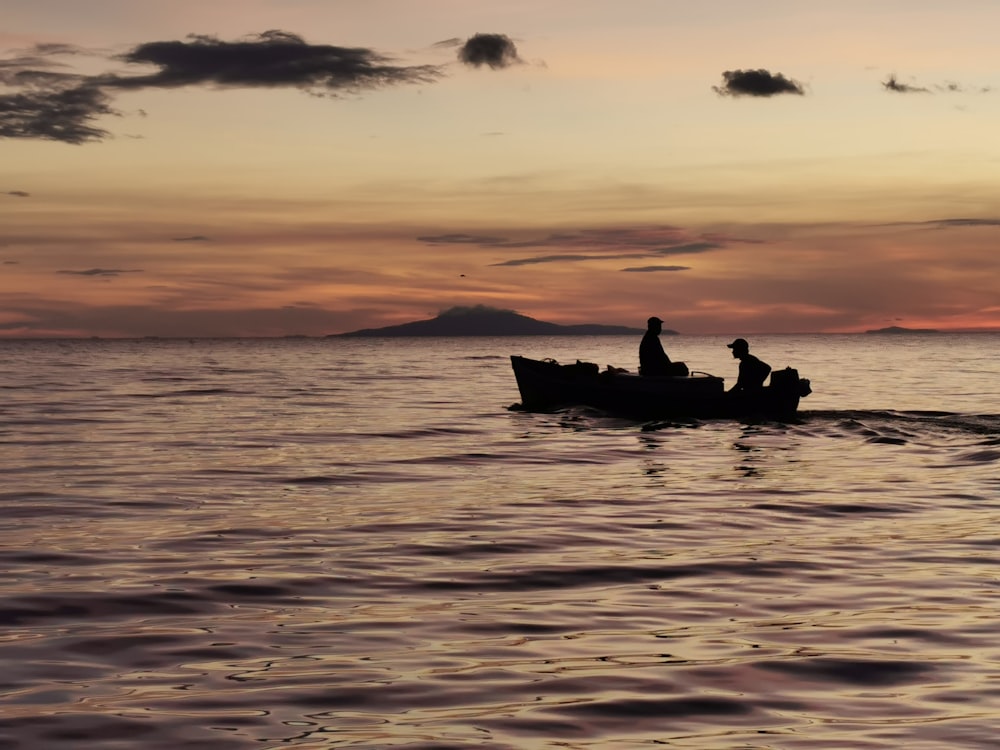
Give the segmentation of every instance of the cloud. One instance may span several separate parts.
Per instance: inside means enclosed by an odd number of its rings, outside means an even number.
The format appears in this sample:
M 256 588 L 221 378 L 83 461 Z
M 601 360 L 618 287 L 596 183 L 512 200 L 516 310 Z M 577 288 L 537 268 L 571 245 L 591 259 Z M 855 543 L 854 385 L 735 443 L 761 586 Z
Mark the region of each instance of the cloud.
M 936 226 L 941 228 L 950 227 L 966 227 L 975 226 L 973 227 L 985 226 L 1000 227 L 1000 218 L 947 218 L 924 222 L 922 223 Z
M 672 247 L 681 245 L 689 240 L 689 235 L 676 226 L 662 226 L 592 229 L 557 233 L 534 239 L 514 240 L 505 237 L 456 233 L 416 237 L 419 241 L 431 244 L 469 244 L 487 248 L 562 247 L 624 248 L 641 249 L 666 246 Z
M 477 33 L 464 42 L 459 50 L 458 57 L 461 62 L 471 67 L 480 67 L 486 65 L 495 70 L 509 67 L 524 62 L 519 56 L 515 43 L 505 34 L 487 33 Z
M 102 140 L 110 134 L 97 126 L 92 123 L 100 116 L 121 114 L 111 106 L 111 98 L 101 89 L 91 85 L 84 85 L 71 88 L 23 92 L 0 95 L 0 138 L 27 138 L 58 141 L 73 144 Z
M 96 55 L 94 51 L 63 44 L 41 44 L 0 62 L 0 84 L 16 91 L 0 94 L 0 138 L 29 138 L 58 141 L 75 144 L 104 139 L 109 134 L 92 123 L 99 117 L 119 114 L 112 106 L 112 99 L 92 78 L 72 71 L 68 65 L 52 58 L 62 56 Z
M 101 277 L 115 277 L 125 273 L 141 273 L 142 269 L 112 269 L 93 268 L 84 270 L 60 270 L 56 272 L 60 274 Z
M 480 235 L 473 235 L 462 233 L 440 234 L 442 235 L 421 236 L 416 238 L 418 241 L 434 245 L 459 244 L 471 244 L 480 246 L 502 244 L 506 242 L 505 238 Z
M 702 234 L 703 239 L 711 242 L 725 244 L 764 244 L 765 241 L 760 239 L 739 237 L 721 233 L 709 233 Z
M 923 87 L 916 86 L 899 82 L 894 74 L 889 76 L 887 80 L 882 83 L 883 88 L 888 91 L 899 93 L 930 93 L 930 89 Z
M 964 94 L 968 93 L 983 94 L 991 92 L 992 88 L 988 86 L 971 86 L 952 81 L 948 81 L 927 86 L 921 86 L 914 84 L 901 82 L 895 74 L 890 74 L 886 80 L 880 83 L 887 92 L 907 94 L 918 93 L 925 93 Z
M 336 311 L 314 306 L 247 307 L 230 309 L 178 308 L 159 304 L 94 306 L 72 302 L 32 299 L 25 301 L 1 298 L 8 318 L 16 316 L 20 322 L 0 324 L 0 328 L 21 336 L 84 336 L 97 335 L 137 337 L 151 335 L 164 337 L 263 336 L 285 335 L 291 332 L 318 335 L 361 328 L 371 324 L 374 309 L 360 309 L 349 311 Z
M 549 235 L 544 244 L 553 245 L 571 245 L 581 247 L 639 249 L 660 248 L 666 246 L 677 246 L 687 241 L 690 235 L 678 227 L 663 225 L 643 227 L 614 227 L 599 229 L 591 229 L 574 232 Z
M 875 226 L 894 227 L 919 227 L 931 229 L 940 229 L 962 227 L 1000 227 L 1000 218 L 946 218 L 923 221 L 893 222 L 875 225 Z
M 143 43 L 118 58 L 127 63 L 157 66 L 159 70 L 153 74 L 130 76 L 111 75 L 103 77 L 103 85 L 119 88 L 172 88 L 195 85 L 213 85 L 221 87 L 295 87 L 318 92 L 357 91 L 398 84 L 432 82 L 442 75 L 439 67 L 430 65 L 402 66 L 392 64 L 389 58 L 367 48 L 307 43 L 301 36 L 285 31 L 271 30 L 235 41 L 224 41 L 210 35 L 189 35 L 186 41 L 164 41 Z
M 321 95 L 353 93 L 392 85 L 433 82 L 443 75 L 439 67 L 431 65 L 400 66 L 371 49 L 307 43 L 302 37 L 285 31 L 273 30 L 229 42 L 208 35 L 190 35 L 185 40 L 142 43 L 114 59 L 129 65 L 159 68 L 154 73 L 134 74 L 117 72 L 87 75 L 72 72 L 65 63 L 51 59 L 56 56 L 96 53 L 67 45 L 41 45 L 12 58 L 0 61 L 0 84 L 19 90 L 0 95 L 0 138 L 31 138 L 79 144 L 104 140 L 111 134 L 93 123 L 98 117 L 121 114 L 113 108 L 113 94 L 126 90 L 211 86 L 222 88 L 295 88 Z
M 587 255 L 559 254 L 555 255 L 543 256 L 515 259 L 498 263 L 492 264 L 493 266 L 502 267 L 509 267 L 529 265 L 556 262 L 573 262 L 589 260 L 594 260 L 596 256 Z
M 690 267 L 682 266 L 646 266 L 644 267 L 630 267 L 621 269 L 622 272 L 637 272 L 641 273 L 652 272 L 671 272 L 691 270 Z
M 95 53 L 68 45 L 50 44 L 40 44 L 29 50 L 21 51 L 17 55 L 0 61 L 0 84 L 12 87 L 38 87 L 43 88 L 55 86 L 71 87 L 83 83 L 87 80 L 87 76 L 72 72 L 68 64 L 52 59 L 52 57 Z
M 588 254 L 556 254 L 514 259 L 493 264 L 491 265 L 509 267 L 558 262 L 575 262 L 591 260 L 613 260 L 649 258 L 668 255 L 673 255 L 699 253 L 722 247 L 714 243 L 692 243 L 671 247 L 654 248 L 643 252 Z M 681 270 L 668 267 L 660 267 L 656 270 Z
M 805 91 L 802 84 L 779 73 L 773 74 L 763 68 L 755 70 L 736 70 L 722 72 L 723 84 L 719 86 L 713 86 L 713 90 L 721 96 L 741 96 L 770 97 L 782 94 L 804 95 Z
M 210 242 L 212 238 L 202 235 L 193 235 L 189 236 L 185 236 L 172 238 L 172 241 L 177 242 Z
M 666 247 L 651 248 L 640 252 L 588 254 L 557 254 L 514 259 L 493 264 L 495 266 L 509 267 L 558 262 L 574 262 L 590 260 L 614 260 L 650 258 L 662 256 L 702 253 L 723 247 L 717 243 L 700 242 Z M 688 270 L 678 267 L 650 267 L 644 270 Z
M 721 245 L 710 245 L 710 243 L 701 243 L 701 245 L 690 245 L 673 248 L 667 247 L 640 253 L 620 253 L 597 255 L 577 255 L 569 254 L 543 255 L 527 258 L 517 258 L 493 264 L 495 266 L 527 266 L 542 263 L 574 263 L 585 260 L 640 260 L 644 258 L 653 258 L 664 255 L 682 255 L 690 253 L 703 253 L 710 249 L 721 247 Z M 680 270 L 682 269 L 665 266 L 659 266 L 654 270 Z M 653 270 L 651 266 L 649 270 Z
M 679 245 L 660 248 L 653 251 L 656 255 L 668 255 L 691 254 L 701 253 L 721 248 L 724 246 L 716 242 L 695 242 Z
M 25 198 L 30 197 L 30 193 L 25 191 L 19 190 L 12 190 L 5 193 L 9 196 Z
M 219 88 L 297 88 L 315 95 L 336 96 L 404 84 L 431 83 L 443 77 L 443 69 L 435 65 L 401 65 L 370 48 L 308 43 L 298 34 L 280 30 L 271 30 L 230 41 L 209 35 L 192 34 L 181 40 L 144 42 L 110 59 L 126 65 L 125 71 L 86 75 L 74 71 L 61 57 L 104 54 L 66 44 L 42 44 L 0 62 L 0 83 L 15 91 L 0 95 L 0 138 L 26 138 L 58 141 L 76 145 L 105 140 L 111 134 L 94 123 L 100 117 L 122 114 L 113 107 L 114 96 L 123 91 L 204 86 Z M 458 58 L 468 66 L 500 69 L 522 62 L 511 38 L 501 34 L 477 34 L 466 40 L 449 39 L 434 46 L 460 46 Z M 131 72 L 152 67 L 152 72 Z
M 725 247 L 723 242 L 705 239 L 692 240 L 689 234 L 674 226 L 651 226 L 645 227 L 590 229 L 571 232 L 551 233 L 545 237 L 517 240 L 498 236 L 461 233 L 451 233 L 417 237 L 419 241 L 434 245 L 470 245 L 490 250 L 524 248 L 557 248 L 563 250 L 589 250 L 593 252 L 563 252 L 511 259 L 491 264 L 495 266 L 510 267 L 548 263 L 654 258 L 666 256 L 702 253 Z
M 953 82 L 935 85 L 936 89 L 950 93 L 964 93 L 969 92 L 982 94 L 989 93 L 993 90 L 991 86 L 975 86 L 971 87 Z

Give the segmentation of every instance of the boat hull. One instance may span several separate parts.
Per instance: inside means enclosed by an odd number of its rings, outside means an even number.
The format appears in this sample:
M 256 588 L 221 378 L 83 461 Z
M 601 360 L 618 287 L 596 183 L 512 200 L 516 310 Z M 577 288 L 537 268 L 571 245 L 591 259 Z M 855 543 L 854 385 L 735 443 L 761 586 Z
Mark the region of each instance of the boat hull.
M 723 378 L 700 373 L 683 376 L 645 377 L 611 369 L 600 372 L 596 364 L 580 362 L 564 366 L 552 360 L 537 360 L 511 355 L 511 363 L 521 397 L 521 408 L 530 411 L 549 411 L 562 407 L 583 405 L 611 413 L 642 419 L 675 418 L 738 418 L 743 417 L 788 418 L 796 414 L 801 396 L 809 392 L 808 382 L 798 377 L 798 373 L 790 368 L 772 374 L 771 384 L 751 394 L 725 392 Z

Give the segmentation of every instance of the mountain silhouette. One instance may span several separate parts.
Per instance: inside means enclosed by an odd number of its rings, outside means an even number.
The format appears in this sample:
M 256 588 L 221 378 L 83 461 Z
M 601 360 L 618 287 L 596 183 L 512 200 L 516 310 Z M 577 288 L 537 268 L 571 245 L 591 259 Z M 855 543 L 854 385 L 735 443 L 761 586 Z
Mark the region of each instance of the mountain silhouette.
M 593 324 L 561 325 L 537 320 L 512 311 L 479 305 L 470 307 L 453 307 L 439 313 L 436 318 L 374 329 L 366 329 L 340 334 L 333 334 L 329 337 L 406 337 L 429 336 L 467 336 L 602 335 L 642 335 L 644 329 L 630 327 Z M 663 334 L 671 335 L 678 332 L 663 330 Z
M 866 333 L 871 334 L 896 334 L 919 333 L 938 333 L 939 331 L 935 329 L 912 329 L 896 326 L 890 326 L 884 328 L 867 330 Z

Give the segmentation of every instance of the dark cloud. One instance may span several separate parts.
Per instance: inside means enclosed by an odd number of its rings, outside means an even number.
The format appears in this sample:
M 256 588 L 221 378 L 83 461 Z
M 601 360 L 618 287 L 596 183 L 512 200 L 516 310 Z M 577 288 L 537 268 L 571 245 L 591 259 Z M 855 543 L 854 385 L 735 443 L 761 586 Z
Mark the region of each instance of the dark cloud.
M 67 44 L 41 44 L 0 62 L 0 84 L 16 91 L 0 94 L 0 138 L 27 138 L 59 141 L 74 144 L 102 140 L 109 133 L 93 124 L 101 116 L 120 114 L 112 107 L 112 98 L 90 77 L 71 71 L 68 65 L 53 58 L 61 56 L 94 55 L 99 53 Z
M 740 70 L 726 71 L 722 73 L 723 81 L 722 86 L 713 86 L 713 90 L 721 96 L 741 96 L 770 97 L 783 94 L 805 95 L 805 91 L 802 84 L 779 73 L 773 74 L 763 68 L 755 70 Z
M 722 248 L 721 244 L 702 242 L 665 247 L 650 248 L 641 252 L 578 254 L 557 254 L 514 259 L 493 264 L 495 266 L 504 266 L 509 267 L 558 262 L 574 262 L 590 260 L 618 260 L 652 258 L 662 256 L 703 253 L 715 249 Z M 687 270 L 680 267 L 666 267 L 662 266 L 645 269 L 624 269 L 627 270 Z
M 94 124 L 98 117 L 121 114 L 112 107 L 114 93 L 126 90 L 195 86 L 277 88 L 297 88 L 316 94 L 354 93 L 398 84 L 432 82 L 443 74 L 436 65 L 401 66 L 371 49 L 307 43 L 300 35 L 274 30 L 235 41 L 224 41 L 212 36 L 190 35 L 187 40 L 150 42 L 139 45 L 115 59 L 130 65 L 158 68 L 154 72 L 141 74 L 109 73 L 87 76 L 70 71 L 67 65 L 52 57 L 95 53 L 66 45 L 41 45 L 12 58 L 0 60 L 0 83 L 16 91 L 0 95 L 0 138 L 34 138 L 77 144 L 103 140 L 111 135 Z
M 594 260 L 596 256 L 588 255 L 560 254 L 556 255 L 543 256 L 515 259 L 498 263 L 492 264 L 493 266 L 504 267 L 509 267 L 529 265 L 558 262 L 573 262 L 589 260 Z
M 478 33 L 466 40 L 459 50 L 458 57 L 461 62 L 472 67 L 480 67 L 486 65 L 493 69 L 503 69 L 523 62 L 519 56 L 516 46 L 512 40 L 504 34 L 486 33 Z
M 932 229 L 938 229 L 968 227 L 1000 227 L 1000 218 L 947 218 L 922 221 L 898 222 L 891 222 L 883 224 L 879 224 L 874 226 L 895 227 L 914 227 Z
M 116 277 L 122 274 L 129 273 L 142 273 L 141 269 L 112 269 L 92 268 L 84 270 L 60 270 L 56 273 L 63 274 L 97 277 Z
M 690 267 L 682 266 L 646 266 L 644 267 L 630 267 L 621 269 L 622 272 L 637 272 L 641 273 L 652 272 L 673 272 L 690 270 Z
M 941 227 L 978 227 L 983 226 L 996 227 L 1000 227 L 1000 218 L 948 218 L 929 221 L 923 223 Z
M 697 242 L 659 248 L 653 251 L 657 255 L 667 255 L 694 254 L 706 252 L 712 250 L 719 249 L 724 246 L 715 242 Z
M 111 98 L 100 88 L 89 84 L 65 89 L 31 90 L 18 93 L 0 95 L 0 138 L 27 138 L 58 141 L 73 144 L 80 144 L 104 139 L 109 133 L 93 124 L 98 117 L 121 114 L 111 106 Z
M 392 64 L 390 59 L 370 49 L 308 43 L 299 35 L 279 30 L 272 30 L 235 41 L 224 41 L 209 35 L 189 35 L 186 41 L 161 41 L 141 44 L 119 57 L 126 63 L 151 65 L 160 68 L 155 74 L 131 76 L 106 76 L 103 81 L 105 86 L 121 88 L 171 88 L 195 85 L 213 85 L 223 87 L 296 87 L 318 92 L 357 91 L 398 84 L 432 82 L 441 76 L 440 68 L 431 65 L 401 66 Z
M 68 65 L 52 58 L 76 53 L 76 49 L 68 45 L 48 45 L 40 45 L 9 58 L 0 60 L 0 84 L 11 87 L 47 88 L 52 87 L 73 87 L 86 82 L 88 77 L 71 71 Z
M 688 236 L 680 228 L 669 226 L 653 226 L 637 228 L 613 228 L 581 230 L 576 232 L 554 233 L 537 239 L 517 240 L 496 236 L 455 233 L 418 237 L 417 240 L 430 244 L 468 244 L 486 248 L 566 247 L 621 248 L 647 249 L 654 247 L 671 247 L 683 244 Z
M 212 240 L 208 237 L 203 235 L 193 235 L 189 236 L 175 237 L 171 241 L 178 242 L 208 242 Z
M 582 230 L 578 232 L 552 234 L 542 243 L 548 245 L 570 245 L 580 247 L 634 249 L 645 250 L 679 245 L 684 243 L 690 236 L 676 226 L 653 226 L 648 227 L 609 228 Z
M 5 260 L 1 263 L 4 265 L 18 265 L 21 263 L 18 261 L 9 260 Z
M 898 93 L 930 93 L 930 89 L 926 88 L 899 82 L 895 75 L 890 75 L 886 81 L 882 82 L 882 85 L 885 90 Z
M 945 83 L 936 87 L 940 90 L 946 91 L 950 93 L 966 93 L 968 92 L 982 94 L 990 93 L 993 89 L 989 86 L 965 86 L 955 83 Z
M 643 258 L 654 258 L 666 255 L 688 255 L 706 252 L 719 249 L 723 246 L 713 242 L 691 242 L 683 245 L 676 245 L 665 247 L 653 247 L 637 252 L 623 252 L 594 254 L 588 255 L 570 254 L 543 255 L 527 258 L 517 258 L 493 264 L 495 266 L 526 266 L 541 263 L 573 263 L 585 260 L 639 260 Z M 673 267 L 661 266 L 655 270 L 668 270 Z
M 468 244 L 484 246 L 491 246 L 506 243 L 506 238 L 478 235 L 473 235 L 462 233 L 449 233 L 438 235 L 416 237 L 417 240 L 425 243 L 434 245 L 451 244 Z
M 721 233 L 704 233 L 702 236 L 705 240 L 716 243 L 729 244 L 764 244 L 764 240 L 752 238 L 739 237 Z
M 84 55 L 91 56 L 101 54 L 99 51 L 70 44 L 62 43 L 40 43 L 33 48 L 40 54 L 45 55 L 61 55 L 65 56 L 78 55 Z
M 898 80 L 894 73 L 881 83 L 885 90 L 896 93 L 933 93 L 937 92 L 950 94 L 957 93 L 990 93 L 991 87 L 966 86 L 956 82 L 946 82 L 927 87 L 904 83 Z
M 15 197 L 19 197 L 23 198 L 30 197 L 30 193 L 25 191 L 19 190 L 6 191 L 6 195 Z

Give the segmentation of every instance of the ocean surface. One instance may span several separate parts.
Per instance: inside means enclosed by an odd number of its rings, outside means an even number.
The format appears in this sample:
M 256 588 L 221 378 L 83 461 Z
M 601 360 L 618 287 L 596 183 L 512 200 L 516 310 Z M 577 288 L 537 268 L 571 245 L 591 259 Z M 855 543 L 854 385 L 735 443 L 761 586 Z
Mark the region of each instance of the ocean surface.
M 635 368 L 639 337 L 70 341 L 0 341 L 0 748 L 15 750 L 117 749 L 440 748 L 908 748 L 1000 748 L 1000 334 L 749 336 L 753 352 L 777 369 L 791 364 L 813 383 L 795 422 L 632 422 L 581 409 L 541 414 L 520 412 L 509 354 Z M 663 337 L 670 356 L 734 382 L 736 366 L 721 336 Z

